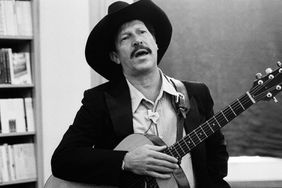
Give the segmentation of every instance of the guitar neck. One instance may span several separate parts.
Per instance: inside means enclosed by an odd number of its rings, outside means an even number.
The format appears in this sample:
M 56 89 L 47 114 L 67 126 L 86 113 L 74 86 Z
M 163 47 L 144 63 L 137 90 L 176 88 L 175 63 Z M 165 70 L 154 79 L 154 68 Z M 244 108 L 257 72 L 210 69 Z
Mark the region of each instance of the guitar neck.
M 251 96 L 249 92 L 245 92 L 247 93 L 234 101 L 219 112 L 206 121 L 191 132 L 171 146 L 165 149 L 163 152 L 170 155 L 180 159 L 188 153 L 194 148 L 218 130 L 225 126 L 227 124 L 255 103 L 254 99 Z

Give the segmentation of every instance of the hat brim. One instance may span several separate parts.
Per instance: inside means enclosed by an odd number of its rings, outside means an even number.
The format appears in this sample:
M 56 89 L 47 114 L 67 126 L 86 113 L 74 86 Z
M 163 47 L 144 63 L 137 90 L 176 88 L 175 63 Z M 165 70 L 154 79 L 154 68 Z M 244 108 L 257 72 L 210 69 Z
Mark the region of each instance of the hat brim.
M 171 39 L 172 29 L 171 23 L 165 13 L 157 6 L 153 2 L 149 0 L 140 0 L 124 8 L 119 11 L 113 13 L 106 16 L 94 27 L 89 36 L 86 44 L 85 53 L 86 59 L 88 63 L 96 72 L 100 74 L 104 77 L 109 80 L 117 79 L 122 76 L 122 71 L 121 66 L 117 64 L 112 62 L 110 58 L 109 53 L 112 49 L 114 38 L 115 35 L 121 25 L 132 20 L 140 20 L 153 26 L 155 33 L 156 42 L 158 46 L 158 63 L 159 63 L 168 47 Z

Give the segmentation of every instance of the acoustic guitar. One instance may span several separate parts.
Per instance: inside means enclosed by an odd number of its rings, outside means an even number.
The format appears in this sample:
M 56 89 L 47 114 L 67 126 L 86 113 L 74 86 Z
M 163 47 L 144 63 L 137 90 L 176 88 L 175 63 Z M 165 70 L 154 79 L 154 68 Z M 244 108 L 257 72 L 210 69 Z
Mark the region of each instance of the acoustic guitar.
M 260 101 L 268 101 L 272 99 L 276 102 L 278 102 L 275 97 L 282 89 L 281 82 L 282 84 L 282 62 L 277 62 L 278 67 L 274 72 L 270 68 L 266 69 L 266 75 L 264 76 L 258 73 L 257 78 L 254 82 L 252 88 L 213 116 L 177 142 L 163 150 L 162 152 L 180 159 L 205 140 L 215 132 L 223 127 L 254 104 Z M 139 146 L 147 144 L 153 144 L 162 142 L 161 139 L 155 136 L 151 136 L 139 134 L 132 134 L 125 138 L 114 150 L 125 150 L 130 151 Z M 51 175 L 45 185 L 45 188 L 115 188 L 112 186 L 99 186 L 66 181 L 59 179 Z M 177 184 L 175 179 L 173 176 L 167 180 L 162 180 L 149 177 L 145 179 L 147 184 L 151 187 L 168 188 L 177 188 Z M 131 184 L 128 186 L 133 188 L 144 179 L 140 178 L 131 180 Z

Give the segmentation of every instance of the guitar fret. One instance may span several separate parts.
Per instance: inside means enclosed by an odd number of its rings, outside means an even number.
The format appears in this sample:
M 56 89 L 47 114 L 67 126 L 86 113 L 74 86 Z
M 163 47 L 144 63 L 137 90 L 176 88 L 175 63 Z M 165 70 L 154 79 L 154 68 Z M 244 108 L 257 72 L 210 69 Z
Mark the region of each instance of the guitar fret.
M 229 121 L 225 115 L 222 111 L 220 111 L 223 116 L 228 123 Z
M 197 139 L 198 138 L 200 142 L 202 141 L 198 135 L 195 131 L 196 130 L 193 130 L 194 134 L 196 134 Z
M 177 158 L 179 156 L 178 153 L 177 153 L 174 145 L 173 145 L 169 147 L 168 150 L 169 154 L 174 157 Z M 178 155 L 178 156 L 177 157 L 177 155 Z
M 237 100 L 243 109 L 244 111 L 245 109 L 243 105 L 242 105 L 239 99 L 237 99 Z
M 171 156 L 174 156 L 171 150 L 172 148 L 173 147 L 168 147 L 167 150 Z M 168 154 L 168 153 L 167 152 L 167 154 Z
M 220 128 L 219 124 L 218 126 L 217 124 L 218 124 L 214 116 L 210 119 L 209 119 L 211 127 L 212 127 L 214 132 L 218 130 L 218 128 Z
M 208 137 L 203 128 L 202 127 L 201 125 L 200 127 L 204 133 L 206 137 Z
M 205 132 L 204 134 L 202 129 L 198 127 L 196 130 L 195 128 L 195 130 L 199 137 L 202 143 L 203 139 L 204 141 L 206 137 L 205 134 Z M 200 127 L 201 127 L 201 126 L 200 125 Z
M 204 125 L 203 123 L 201 127 L 206 137 L 207 137 L 212 134 L 213 134 L 213 130 L 212 132 L 211 127 L 209 127 L 209 126 L 205 121 Z
M 183 153 L 184 155 L 185 153 L 185 152 L 182 147 L 180 143 L 178 141 L 177 144 L 180 148 Z
M 206 120 L 207 124 L 214 134 L 214 131 L 210 125 L 208 121 L 207 122 Z
M 188 143 L 188 147 L 190 151 L 194 146 L 194 143 L 192 142 L 191 141 L 189 134 L 188 134 L 185 140 L 185 144 L 187 145 Z M 189 138 L 189 139 L 188 140 L 188 138 Z
M 246 92 L 247 95 L 253 103 L 257 103 L 256 102 L 249 92 Z
M 186 141 L 184 139 L 184 143 L 189 150 L 190 152 L 191 148 L 190 149 L 189 145 L 188 145 L 190 142 L 189 140 L 187 145 Z
M 176 148 L 174 146 L 173 148 L 174 150 L 178 156 L 177 158 L 180 158 L 181 156 L 178 152 Z
M 231 106 L 229 104 L 229 107 L 234 115 L 237 116 L 237 115 Z
M 214 115 L 213 117 L 218 125 L 220 128 L 221 126 L 220 124 Z
M 188 135 L 194 146 L 196 146 L 196 145 L 192 139 L 191 138 L 189 133 Z

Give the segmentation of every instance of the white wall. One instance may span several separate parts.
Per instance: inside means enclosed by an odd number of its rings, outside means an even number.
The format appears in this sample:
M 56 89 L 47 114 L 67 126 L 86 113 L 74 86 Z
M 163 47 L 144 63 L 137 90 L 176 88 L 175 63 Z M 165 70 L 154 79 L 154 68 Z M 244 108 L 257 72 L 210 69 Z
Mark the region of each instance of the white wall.
M 61 139 L 63 134 L 71 123 L 80 105 L 84 90 L 90 87 L 90 69 L 85 60 L 84 53 L 85 44 L 89 31 L 89 12 L 88 1 L 74 0 L 41 0 L 39 3 L 39 10 L 40 16 L 39 20 L 40 26 L 40 52 L 41 74 L 42 113 L 43 157 L 44 182 L 51 173 L 50 166 L 51 155 Z

